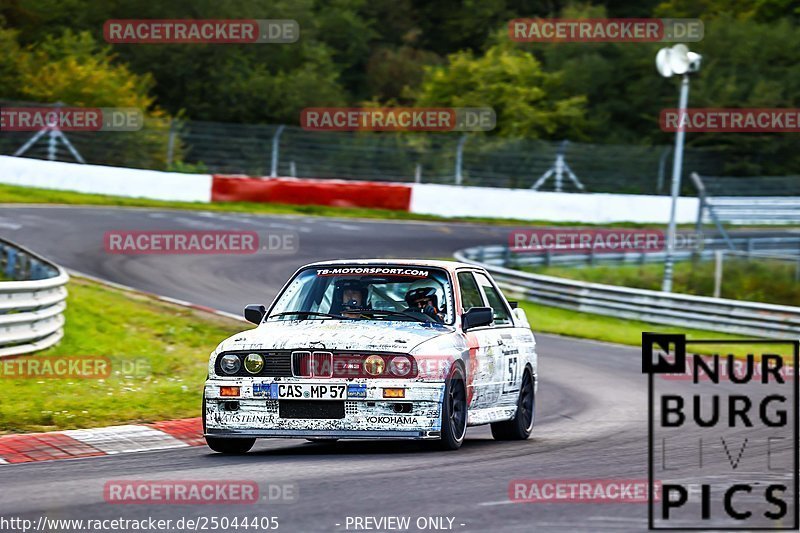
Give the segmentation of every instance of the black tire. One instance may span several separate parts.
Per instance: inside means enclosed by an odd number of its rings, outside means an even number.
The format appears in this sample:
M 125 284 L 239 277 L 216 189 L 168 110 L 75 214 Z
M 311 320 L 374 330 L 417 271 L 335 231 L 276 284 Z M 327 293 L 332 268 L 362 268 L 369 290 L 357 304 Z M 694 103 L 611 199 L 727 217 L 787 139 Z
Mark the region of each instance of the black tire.
M 214 437 L 206 436 L 205 439 L 209 448 L 216 452 L 224 454 L 237 455 L 246 453 L 252 448 L 256 440 L 255 438 L 234 438 Z
M 465 437 L 467 421 L 467 400 L 465 380 L 463 371 L 460 366 L 455 366 L 450 376 L 446 381 L 441 413 L 441 438 L 437 443 L 440 450 L 456 450 L 460 448 Z
M 514 418 L 508 421 L 499 422 L 491 424 L 491 428 L 492 434 L 495 440 L 503 441 L 514 440 L 523 440 L 528 439 L 532 432 L 535 422 L 535 393 L 533 379 L 530 371 L 526 369 L 521 386 L 517 405 L 518 405 L 517 411 Z
M 212 450 L 219 453 L 236 455 L 246 453 L 252 448 L 255 443 L 256 438 L 229 438 L 205 436 L 206 443 Z M 203 401 L 202 410 L 202 425 L 204 436 L 207 430 L 206 413 L 206 399 L 204 393 L 201 401 Z

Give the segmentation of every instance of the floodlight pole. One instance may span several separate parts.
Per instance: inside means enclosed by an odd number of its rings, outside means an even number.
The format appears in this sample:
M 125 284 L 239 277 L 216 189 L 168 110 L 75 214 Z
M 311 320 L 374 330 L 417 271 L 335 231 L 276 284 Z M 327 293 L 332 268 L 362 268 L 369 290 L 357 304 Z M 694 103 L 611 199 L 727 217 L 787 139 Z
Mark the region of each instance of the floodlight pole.
M 671 194 L 672 199 L 669 224 L 667 234 L 665 265 L 662 286 L 662 292 L 672 292 L 674 253 L 674 246 L 676 234 L 676 211 L 678 198 L 680 190 L 685 132 L 683 124 L 688 101 L 689 87 L 689 75 L 685 72 L 682 79 L 679 101 L 678 127 L 676 133 L 672 175 Z

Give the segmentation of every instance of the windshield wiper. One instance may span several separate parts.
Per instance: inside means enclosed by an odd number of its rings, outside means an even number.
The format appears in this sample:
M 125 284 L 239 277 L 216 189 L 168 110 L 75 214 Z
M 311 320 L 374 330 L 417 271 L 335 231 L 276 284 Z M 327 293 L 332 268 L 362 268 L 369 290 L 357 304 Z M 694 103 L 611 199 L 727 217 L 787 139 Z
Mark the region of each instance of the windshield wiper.
M 367 309 L 365 310 L 359 310 L 357 313 L 366 315 L 373 314 L 384 314 L 394 316 L 400 316 L 408 318 L 420 322 L 435 322 L 432 318 L 422 313 L 419 313 L 420 316 L 403 311 L 403 312 L 387 310 L 375 309 Z
M 283 316 L 296 315 L 319 316 L 324 317 L 342 319 L 348 319 L 350 318 L 340 315 L 310 311 L 288 311 L 274 314 L 269 316 L 268 319 L 270 318 Z

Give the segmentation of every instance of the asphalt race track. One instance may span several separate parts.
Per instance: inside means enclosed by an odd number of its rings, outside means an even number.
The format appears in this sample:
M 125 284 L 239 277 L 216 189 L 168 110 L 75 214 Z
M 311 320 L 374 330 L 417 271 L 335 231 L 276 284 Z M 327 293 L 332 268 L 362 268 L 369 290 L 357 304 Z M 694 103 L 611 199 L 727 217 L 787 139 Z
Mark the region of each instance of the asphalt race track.
M 463 448 L 457 452 L 435 452 L 415 443 L 346 442 L 319 444 L 288 440 L 259 441 L 252 452 L 243 457 L 223 457 L 203 447 L 54 462 L 0 466 L 0 515 L 32 518 L 170 518 L 212 516 L 278 516 L 281 531 L 345 531 L 347 516 L 412 516 L 412 526 L 418 517 L 451 517 L 453 531 L 642 531 L 647 529 L 647 505 L 639 503 L 569 504 L 509 503 L 509 481 L 516 479 L 612 479 L 647 480 L 647 378 L 642 374 L 640 349 L 538 334 L 541 380 L 537 403 L 537 422 L 532 439 L 521 443 L 494 442 L 487 427 L 470 428 Z M 396 222 L 106 208 L 1 207 L 0 234 L 71 269 L 141 289 L 238 314 L 246 303 L 268 303 L 289 275 L 300 265 L 315 260 L 355 257 L 447 257 L 461 247 L 506 242 L 509 228 L 464 224 Z M 290 231 L 299 234 L 299 250 L 294 254 L 215 255 L 211 256 L 112 255 L 104 252 L 103 233 L 110 230 L 253 230 L 260 232 Z M 300 491 L 296 502 L 288 504 L 157 506 L 107 504 L 102 496 L 105 481 L 121 479 L 207 479 L 252 480 L 260 485 L 294 483 Z M 691 468 L 695 457 L 689 452 L 682 454 L 676 467 Z M 724 468 L 725 457 L 709 457 L 706 463 Z

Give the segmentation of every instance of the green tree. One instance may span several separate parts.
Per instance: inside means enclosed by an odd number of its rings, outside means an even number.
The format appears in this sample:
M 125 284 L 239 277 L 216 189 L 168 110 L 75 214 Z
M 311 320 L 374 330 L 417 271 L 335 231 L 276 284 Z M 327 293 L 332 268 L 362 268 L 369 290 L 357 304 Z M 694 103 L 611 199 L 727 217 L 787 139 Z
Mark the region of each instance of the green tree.
M 61 102 L 68 106 L 85 107 L 137 107 L 145 117 L 145 126 L 141 131 L 125 132 L 84 132 L 68 134 L 72 142 L 90 163 L 110 164 L 150 168 L 164 168 L 166 164 L 166 151 L 169 116 L 155 105 L 155 99 L 150 93 L 155 82 L 150 75 L 135 75 L 125 64 L 117 61 L 109 46 L 98 45 L 88 32 L 74 33 L 68 30 L 58 37 L 47 37 L 39 43 L 15 51 L 15 76 L 20 89 L 9 96 L 29 101 L 47 103 Z M 174 157 L 180 158 L 182 146 L 176 142 Z M 0 38 L 0 47 L 14 47 Z M 102 145 L 102 151 L 97 150 L 97 145 Z M 4 70 L 0 67 L 0 80 Z
M 740 20 L 750 20 L 760 22 L 765 22 L 791 16 L 800 19 L 800 7 L 795 0 L 667 0 L 660 3 L 654 10 L 654 16 L 680 18 L 700 18 L 707 21 L 722 16 L 731 16 Z
M 7 98 L 18 98 L 20 86 L 18 64 L 20 52 L 20 48 L 17 39 L 17 31 L 4 28 L 0 18 L 0 97 Z
M 384 47 L 375 49 L 370 58 L 367 65 L 367 85 L 368 93 L 376 100 L 382 102 L 392 101 L 407 104 L 412 99 L 409 95 L 419 86 L 425 74 L 425 67 L 437 65 L 443 63 L 439 56 L 431 52 L 414 48 L 410 46 Z
M 447 65 L 428 68 L 416 99 L 417 106 L 493 107 L 497 116 L 496 134 L 504 136 L 559 139 L 580 137 L 585 120 L 584 97 L 575 95 L 562 98 L 553 98 L 553 94 L 561 84 L 561 73 L 544 72 L 540 62 L 530 53 L 507 44 L 494 45 L 478 58 L 472 52 L 461 52 L 449 56 Z
M 59 37 L 48 37 L 41 43 L 28 47 L 24 53 L 18 56 L 17 66 L 22 96 L 26 99 L 45 103 L 60 101 L 77 106 L 97 106 L 137 107 L 145 111 L 153 109 L 154 99 L 149 93 L 155 83 L 150 75 L 136 75 L 124 64 L 115 62 L 110 47 L 98 45 L 88 32 L 77 34 L 67 31 Z
M 301 108 L 314 105 L 335 105 L 347 102 L 348 96 L 340 80 L 342 73 L 361 70 L 359 61 L 365 61 L 369 53 L 368 41 L 372 38 L 366 22 L 360 19 L 357 8 L 366 0 L 336 0 L 320 6 L 313 0 L 252 0 L 248 2 L 220 2 L 216 0 L 173 0 L 169 2 L 153 2 L 149 0 L 16 0 L 0 9 L 20 32 L 23 43 L 34 44 L 46 40 L 48 35 L 60 35 L 64 31 L 89 32 L 98 43 L 103 41 L 103 25 L 109 19 L 295 19 L 301 27 L 300 39 L 294 44 L 136 44 L 114 45 L 115 61 L 126 65 L 133 74 L 153 76 L 152 93 L 160 107 L 175 115 L 183 111 L 192 119 L 234 122 L 297 122 Z

